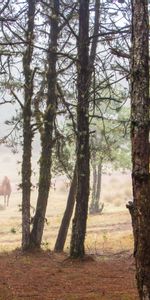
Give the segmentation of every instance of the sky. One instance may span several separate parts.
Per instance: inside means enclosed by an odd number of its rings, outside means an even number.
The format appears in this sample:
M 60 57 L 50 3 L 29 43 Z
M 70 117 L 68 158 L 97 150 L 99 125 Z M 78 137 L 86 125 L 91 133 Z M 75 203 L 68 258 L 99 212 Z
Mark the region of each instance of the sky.
M 21 177 L 20 173 L 21 169 L 21 163 L 19 163 L 22 159 L 22 151 L 21 146 L 18 150 L 18 153 L 13 153 L 11 148 L 9 148 L 3 144 L 0 144 L 0 184 L 2 181 L 4 176 L 7 176 L 10 180 L 11 181 L 13 190 L 16 190 L 18 185 L 21 181 Z M 9 104 L 5 104 L 7 105 L 1 105 L 0 108 L 0 138 L 1 138 L 5 135 L 9 134 L 9 133 L 12 128 L 13 127 L 4 124 L 5 121 L 11 119 L 15 112 L 15 107 Z M 35 173 L 36 171 L 36 174 L 33 179 L 34 183 L 37 182 L 38 176 L 38 166 L 37 162 L 39 159 L 40 151 L 40 147 L 39 138 L 36 137 L 36 138 L 33 144 L 33 164 L 32 168 Z

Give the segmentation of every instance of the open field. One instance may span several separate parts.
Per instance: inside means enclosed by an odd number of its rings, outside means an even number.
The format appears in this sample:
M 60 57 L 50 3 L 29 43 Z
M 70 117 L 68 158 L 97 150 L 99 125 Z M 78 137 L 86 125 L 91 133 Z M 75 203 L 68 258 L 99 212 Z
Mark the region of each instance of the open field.
M 115 252 L 124 250 L 128 250 L 132 248 L 131 218 L 125 205 L 130 198 L 131 190 L 130 176 L 125 174 L 117 174 L 112 176 L 106 175 L 103 176 L 102 191 L 102 201 L 105 205 L 104 210 L 102 215 L 89 215 L 88 218 L 86 242 L 86 245 L 88 252 L 97 253 L 102 253 L 111 251 Z M 9 206 L 8 208 L 4 209 L 2 195 L 0 198 L 0 215 L 1 219 L 0 240 L 0 250 L 12 250 L 20 246 L 21 236 L 21 213 L 20 209 L 21 199 L 21 193 L 16 191 L 12 193 Z M 50 193 L 46 216 L 47 222 L 45 225 L 45 229 L 43 241 L 43 247 L 47 249 L 53 249 L 57 234 L 66 204 L 67 195 L 68 191 L 62 179 L 56 183 L 56 190 L 52 189 Z M 32 192 L 32 202 L 31 215 L 34 214 L 34 210 L 36 202 L 37 192 Z M 70 238 L 70 231 L 68 237 L 66 244 L 66 250 L 67 250 Z
M 65 185 L 63 183 L 59 183 L 56 190 L 51 190 L 47 213 L 47 224 L 45 224 L 45 229 L 43 241 L 43 248 L 44 252 L 31 253 L 27 255 L 23 255 L 19 250 L 14 250 L 21 245 L 21 213 L 18 208 L 21 202 L 21 194 L 17 192 L 12 194 L 9 207 L 5 209 L 3 207 L 3 200 L 1 197 L 0 208 L 1 221 L 0 238 L 0 300 L 38 299 L 43 300 L 112 300 L 134 300 L 138 299 L 136 292 L 134 263 L 132 258 L 133 244 L 131 222 L 129 213 L 125 207 L 125 203 L 130 196 L 130 183 L 129 176 L 123 175 L 118 189 L 118 175 L 115 177 L 105 176 L 103 184 L 102 195 L 102 200 L 106 204 L 102 215 L 93 215 L 88 217 L 88 222 L 86 240 L 86 253 L 93 255 L 88 257 L 83 261 L 72 261 L 67 258 L 66 254 L 55 254 L 52 252 L 63 213 L 65 207 L 67 192 Z M 68 253 L 69 249 L 70 231 L 68 237 L 65 247 L 65 252 Z M 36 193 L 32 193 L 32 206 L 35 207 Z

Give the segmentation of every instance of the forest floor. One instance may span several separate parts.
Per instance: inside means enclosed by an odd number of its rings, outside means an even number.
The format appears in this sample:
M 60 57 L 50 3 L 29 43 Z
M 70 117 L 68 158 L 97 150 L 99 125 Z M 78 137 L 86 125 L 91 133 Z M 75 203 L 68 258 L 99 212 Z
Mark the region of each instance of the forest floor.
M 51 191 L 47 211 L 47 223 L 46 221 L 43 242 L 43 250 L 38 252 L 23 254 L 19 249 L 21 242 L 21 213 L 20 209 L 21 197 L 21 193 L 12 193 L 9 207 L 3 208 L 3 200 L 1 197 L 0 210 L 1 225 L 0 230 L 0 300 L 84 300 L 137 300 L 138 298 L 136 289 L 134 260 L 132 255 L 133 251 L 133 244 L 131 220 L 129 213 L 125 206 L 125 202 L 130 196 L 130 182 L 127 176 L 121 176 L 120 184 L 118 189 L 118 178 L 109 176 L 103 184 L 102 199 L 105 203 L 104 212 L 100 215 L 89 215 L 87 227 L 86 244 L 85 242 L 87 256 L 85 260 L 70 260 L 68 257 L 71 230 L 70 228 L 65 247 L 65 253 L 61 254 L 56 254 L 52 251 L 54 246 L 66 203 L 67 191 L 64 191 L 64 187 L 58 191 Z M 32 206 L 35 208 L 36 194 L 33 194 Z
M 55 254 L 49 251 L 39 252 L 24 255 L 18 250 L 0 255 L 0 300 L 37 300 L 35 299 L 43 300 L 137 300 L 138 298 L 136 291 L 135 278 L 135 270 L 132 255 L 128 252 L 110 256 L 88 256 L 83 260 L 71 260 L 64 254 Z

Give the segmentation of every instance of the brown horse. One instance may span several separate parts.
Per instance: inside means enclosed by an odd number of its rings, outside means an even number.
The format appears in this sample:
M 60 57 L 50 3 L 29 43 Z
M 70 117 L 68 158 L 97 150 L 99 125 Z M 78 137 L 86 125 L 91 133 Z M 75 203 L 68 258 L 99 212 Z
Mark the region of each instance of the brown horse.
M 1 185 L 0 186 L 0 195 L 3 195 L 4 197 L 4 206 L 8 206 L 9 204 L 9 200 L 11 192 L 11 186 L 10 181 L 7 176 L 5 176 Z

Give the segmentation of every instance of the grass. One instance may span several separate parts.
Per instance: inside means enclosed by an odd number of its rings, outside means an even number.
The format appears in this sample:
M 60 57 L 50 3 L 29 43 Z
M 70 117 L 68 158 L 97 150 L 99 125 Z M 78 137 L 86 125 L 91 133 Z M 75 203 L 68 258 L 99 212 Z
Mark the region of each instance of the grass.
M 122 178 L 117 174 L 113 176 L 104 175 L 102 185 L 102 199 L 101 201 L 105 203 L 104 212 L 102 215 L 89 215 L 87 224 L 86 247 L 90 250 L 95 252 L 99 249 L 104 252 L 105 250 L 120 251 L 123 249 L 131 249 L 133 246 L 131 228 L 125 228 L 130 222 L 130 217 L 128 212 L 125 207 L 125 197 L 130 194 L 131 184 L 129 175 L 122 175 Z M 10 205 L 8 208 L 0 210 L 1 218 L 0 241 L 0 251 L 12 250 L 17 247 L 20 247 L 21 243 L 21 213 L 19 209 L 19 206 L 21 202 L 21 193 L 12 193 L 10 200 Z M 67 193 L 61 184 L 61 188 L 56 191 L 52 190 L 50 193 L 47 211 L 47 224 L 45 224 L 45 229 L 43 239 L 43 246 L 45 250 L 49 248 L 53 249 L 66 204 Z M 32 193 L 32 206 L 35 207 L 36 205 L 37 192 Z M 65 248 L 68 249 L 70 240 L 71 228 L 70 228 Z

